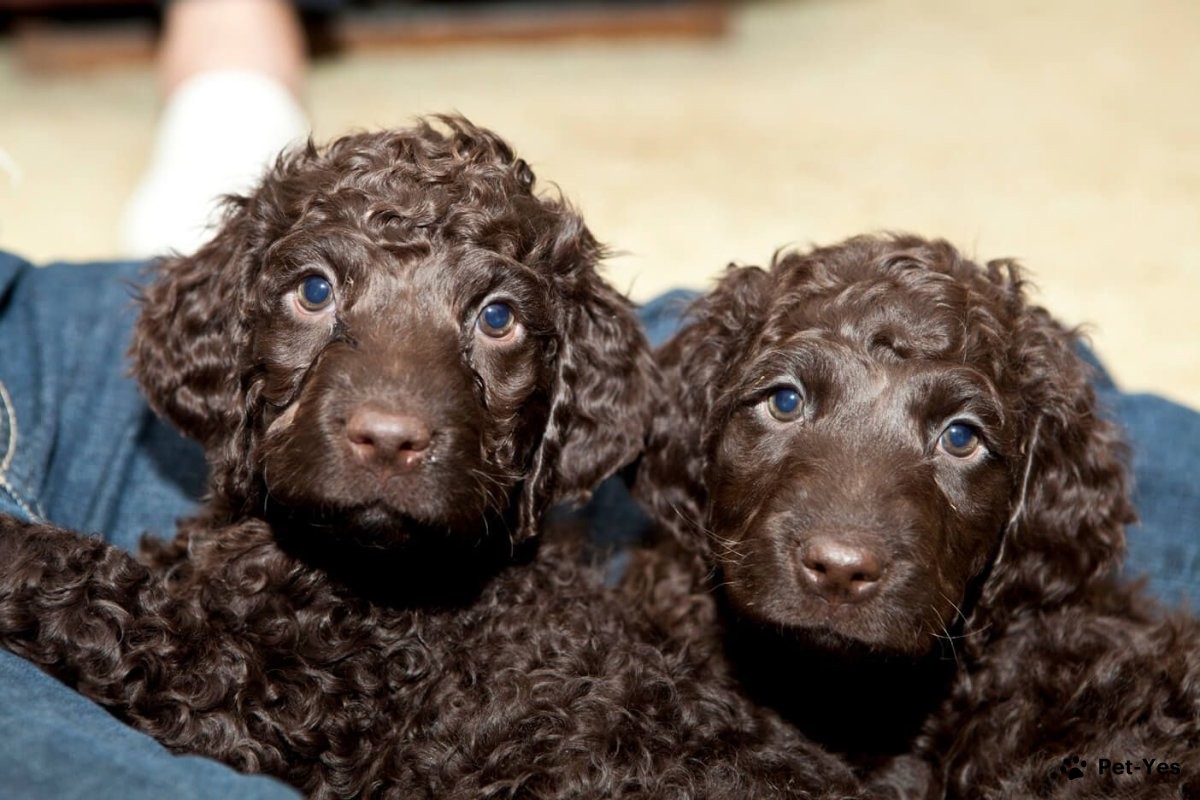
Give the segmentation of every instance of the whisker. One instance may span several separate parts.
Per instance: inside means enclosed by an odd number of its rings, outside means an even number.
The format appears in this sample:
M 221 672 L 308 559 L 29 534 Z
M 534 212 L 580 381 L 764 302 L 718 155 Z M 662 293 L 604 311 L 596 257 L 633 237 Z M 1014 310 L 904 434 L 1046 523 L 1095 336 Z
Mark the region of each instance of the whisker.
M 940 634 L 935 630 L 930 631 L 935 638 L 948 642 L 951 648 L 952 657 L 956 665 L 961 666 L 961 661 L 958 655 L 954 640 L 958 638 L 952 634 L 941 619 L 934 606 L 931 603 L 928 607 L 932 613 L 937 624 L 943 633 Z

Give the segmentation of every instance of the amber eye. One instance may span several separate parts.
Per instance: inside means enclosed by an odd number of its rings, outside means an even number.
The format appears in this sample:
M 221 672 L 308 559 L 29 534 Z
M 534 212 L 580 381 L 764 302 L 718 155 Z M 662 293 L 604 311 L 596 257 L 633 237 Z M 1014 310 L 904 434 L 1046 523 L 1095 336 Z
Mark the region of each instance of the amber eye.
M 504 303 L 497 302 L 489 304 L 483 308 L 478 317 L 477 327 L 480 332 L 491 338 L 503 338 L 515 327 L 516 317 L 511 307 Z
M 297 298 L 300 305 L 307 311 L 314 312 L 324 310 L 333 302 L 333 288 L 329 281 L 318 275 L 311 275 L 304 278 L 297 288 Z
M 799 417 L 803 409 L 803 398 L 799 390 L 791 386 L 784 386 L 773 390 L 767 399 L 768 412 L 776 419 L 783 422 L 793 421 Z
M 938 446 L 946 453 L 957 458 L 966 458 L 972 456 L 981 447 L 981 440 L 976 429 L 967 423 L 957 421 L 950 424 L 942 433 L 938 440 Z

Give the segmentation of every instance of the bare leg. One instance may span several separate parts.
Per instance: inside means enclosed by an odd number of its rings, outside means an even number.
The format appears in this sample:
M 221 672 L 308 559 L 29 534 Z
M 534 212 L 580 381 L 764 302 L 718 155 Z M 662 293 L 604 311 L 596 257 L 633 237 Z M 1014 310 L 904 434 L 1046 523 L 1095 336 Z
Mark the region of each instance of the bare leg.
M 307 58 L 303 32 L 295 10 L 287 0 L 177 0 L 166 8 L 164 22 L 164 35 L 159 56 L 159 70 L 164 96 L 169 98 L 186 81 L 204 72 L 229 69 L 246 70 L 260 73 L 281 83 L 296 97 L 300 96 L 305 78 Z
M 121 229 L 122 248 L 128 256 L 149 257 L 172 251 L 187 253 L 196 250 L 209 236 L 218 215 L 218 199 L 225 194 L 247 191 L 282 148 L 307 136 L 309 127 L 299 99 L 305 81 L 307 58 L 303 29 L 293 6 L 286 0 L 177 0 L 166 8 L 159 62 L 159 78 L 165 101 L 149 169 L 127 206 Z

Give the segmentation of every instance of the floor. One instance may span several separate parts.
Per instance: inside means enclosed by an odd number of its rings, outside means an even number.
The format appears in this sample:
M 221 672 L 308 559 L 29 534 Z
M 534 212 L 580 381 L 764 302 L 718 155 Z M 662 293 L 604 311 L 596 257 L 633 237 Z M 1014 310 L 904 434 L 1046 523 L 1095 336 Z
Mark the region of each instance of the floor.
M 945 237 L 979 258 L 1017 256 L 1032 273 L 1044 304 L 1070 323 L 1083 323 L 1121 384 L 1200 406 L 1200 171 L 1200 4 L 1192 0 L 1007 0 L 1004 4 L 939 0 L 783 0 L 738 4 L 729 35 L 720 39 L 479 45 L 351 55 L 317 63 L 307 99 L 318 140 L 350 129 L 403 124 L 418 113 L 456 109 L 506 135 L 545 179 L 578 204 L 596 233 L 620 252 L 608 266 L 611 280 L 640 300 L 677 284 L 704 288 L 727 262 L 763 263 L 777 247 L 831 242 L 863 230 L 898 229 Z M 0 41 L 0 247 L 38 259 L 92 259 L 115 254 L 117 217 L 145 162 L 158 105 L 149 67 L 133 66 L 49 76 L 22 72 L 10 48 Z

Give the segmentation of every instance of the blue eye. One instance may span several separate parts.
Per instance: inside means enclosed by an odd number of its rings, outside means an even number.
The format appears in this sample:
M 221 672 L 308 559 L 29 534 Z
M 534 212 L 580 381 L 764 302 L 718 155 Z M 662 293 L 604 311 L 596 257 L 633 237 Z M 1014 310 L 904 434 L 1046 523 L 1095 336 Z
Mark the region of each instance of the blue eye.
M 942 450 L 952 456 L 959 458 L 965 458 L 974 454 L 981 445 L 981 441 L 975 428 L 968 424 L 960 422 L 954 422 L 945 429 L 939 438 L 938 443 Z
M 802 395 L 795 387 L 782 387 L 773 391 L 768 398 L 768 410 L 775 419 L 782 421 L 792 421 L 799 417 L 802 410 Z
M 477 328 L 484 334 L 493 338 L 501 338 L 510 332 L 515 324 L 515 315 L 511 308 L 505 303 L 491 303 L 483 308 L 479 315 Z
M 318 275 L 310 275 L 302 280 L 297 290 L 299 302 L 303 308 L 309 311 L 318 311 L 328 306 L 333 297 L 333 288 L 329 281 Z

